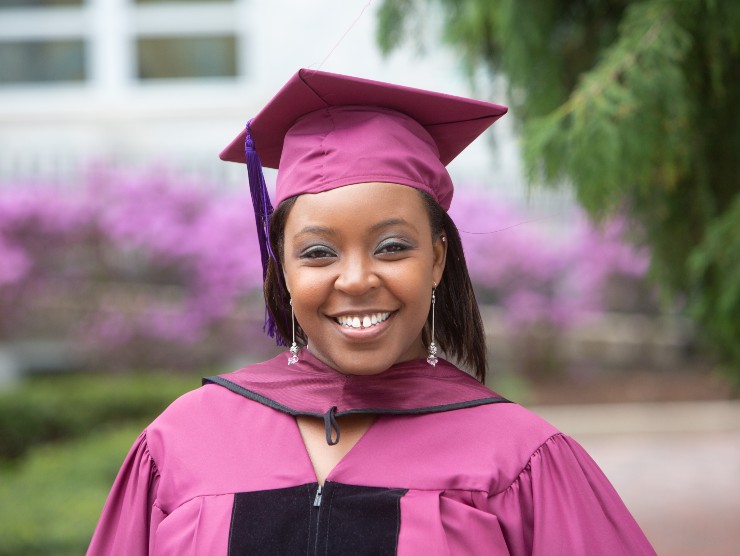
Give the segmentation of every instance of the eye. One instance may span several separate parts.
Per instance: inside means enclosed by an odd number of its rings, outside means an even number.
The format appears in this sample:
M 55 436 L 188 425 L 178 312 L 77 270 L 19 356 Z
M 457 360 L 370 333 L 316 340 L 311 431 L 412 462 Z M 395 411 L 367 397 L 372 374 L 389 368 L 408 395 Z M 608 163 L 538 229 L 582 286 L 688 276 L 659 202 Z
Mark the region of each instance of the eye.
M 376 254 L 393 254 L 400 253 L 412 248 L 408 243 L 394 239 L 392 240 L 388 240 L 381 243 L 376 250 Z
M 328 258 L 336 256 L 333 250 L 323 245 L 316 245 L 308 248 L 301 252 L 299 256 L 302 259 L 307 259 L 311 260 Z

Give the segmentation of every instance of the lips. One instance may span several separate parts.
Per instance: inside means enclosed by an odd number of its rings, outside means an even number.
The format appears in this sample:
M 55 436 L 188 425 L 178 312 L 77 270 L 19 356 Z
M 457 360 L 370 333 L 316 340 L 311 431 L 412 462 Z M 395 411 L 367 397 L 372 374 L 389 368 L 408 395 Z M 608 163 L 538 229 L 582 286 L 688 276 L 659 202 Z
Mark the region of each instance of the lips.
M 343 315 L 333 318 L 337 323 L 346 328 L 359 329 L 366 329 L 375 326 L 387 320 L 391 314 L 391 312 L 374 312 L 376 313 L 349 315 Z

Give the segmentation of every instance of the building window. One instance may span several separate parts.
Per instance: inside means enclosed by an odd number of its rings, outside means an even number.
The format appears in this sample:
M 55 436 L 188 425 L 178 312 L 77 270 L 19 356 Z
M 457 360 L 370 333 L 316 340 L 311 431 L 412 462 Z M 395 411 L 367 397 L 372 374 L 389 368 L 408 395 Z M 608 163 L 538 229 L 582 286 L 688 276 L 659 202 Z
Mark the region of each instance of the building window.
M 157 79 L 233 77 L 237 75 L 237 41 L 235 36 L 230 34 L 206 36 L 191 36 L 141 37 L 136 40 L 138 78 L 144 80 Z
M 234 0 L 131 0 L 137 4 L 155 4 L 178 3 L 199 3 L 203 4 L 216 3 L 230 3 Z
M 74 6 L 80 6 L 83 4 L 83 0 L 0 0 L 0 8 L 20 8 L 43 7 Z
M 86 48 L 84 41 L 80 39 L 53 39 L 51 40 L 34 40 L 6 41 L 0 42 L 0 82 L 5 84 L 18 83 L 77 82 L 86 80 L 85 53 Z

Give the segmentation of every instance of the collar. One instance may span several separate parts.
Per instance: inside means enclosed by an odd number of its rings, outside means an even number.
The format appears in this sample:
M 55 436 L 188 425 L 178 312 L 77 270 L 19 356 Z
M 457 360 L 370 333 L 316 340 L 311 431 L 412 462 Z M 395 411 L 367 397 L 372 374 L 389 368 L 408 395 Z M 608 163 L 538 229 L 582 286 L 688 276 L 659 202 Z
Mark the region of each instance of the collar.
M 306 415 L 324 419 L 328 445 L 335 445 L 339 440 L 339 427 L 335 417 L 358 413 L 381 414 L 418 414 L 442 412 L 495 403 L 509 402 L 443 358 L 432 368 L 423 358 L 395 364 L 381 373 L 367 376 L 342 374 L 322 362 L 307 350 L 303 349 L 298 363 L 288 366 L 285 353 L 270 360 L 245 367 L 231 373 L 203 378 L 203 384 L 216 384 L 247 398 L 293 416 Z

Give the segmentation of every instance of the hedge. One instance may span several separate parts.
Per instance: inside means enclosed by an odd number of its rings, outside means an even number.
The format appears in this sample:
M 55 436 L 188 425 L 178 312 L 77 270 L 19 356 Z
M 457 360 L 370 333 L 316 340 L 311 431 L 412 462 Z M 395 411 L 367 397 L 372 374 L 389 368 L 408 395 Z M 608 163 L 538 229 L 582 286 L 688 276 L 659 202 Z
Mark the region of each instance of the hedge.
M 0 462 L 17 459 L 37 444 L 74 438 L 89 434 L 111 424 L 152 419 L 181 394 L 200 385 L 200 376 L 149 374 L 118 375 L 94 375 L 56 376 L 30 380 L 17 389 L 0 392 Z
M 146 421 L 141 421 L 105 431 L 62 444 L 39 446 L 30 450 L 22 465 L 0 466 L 0 556 L 40 556 L 44 555 L 67 556 L 84 554 L 100 515 L 103 505 L 121 462 Z

